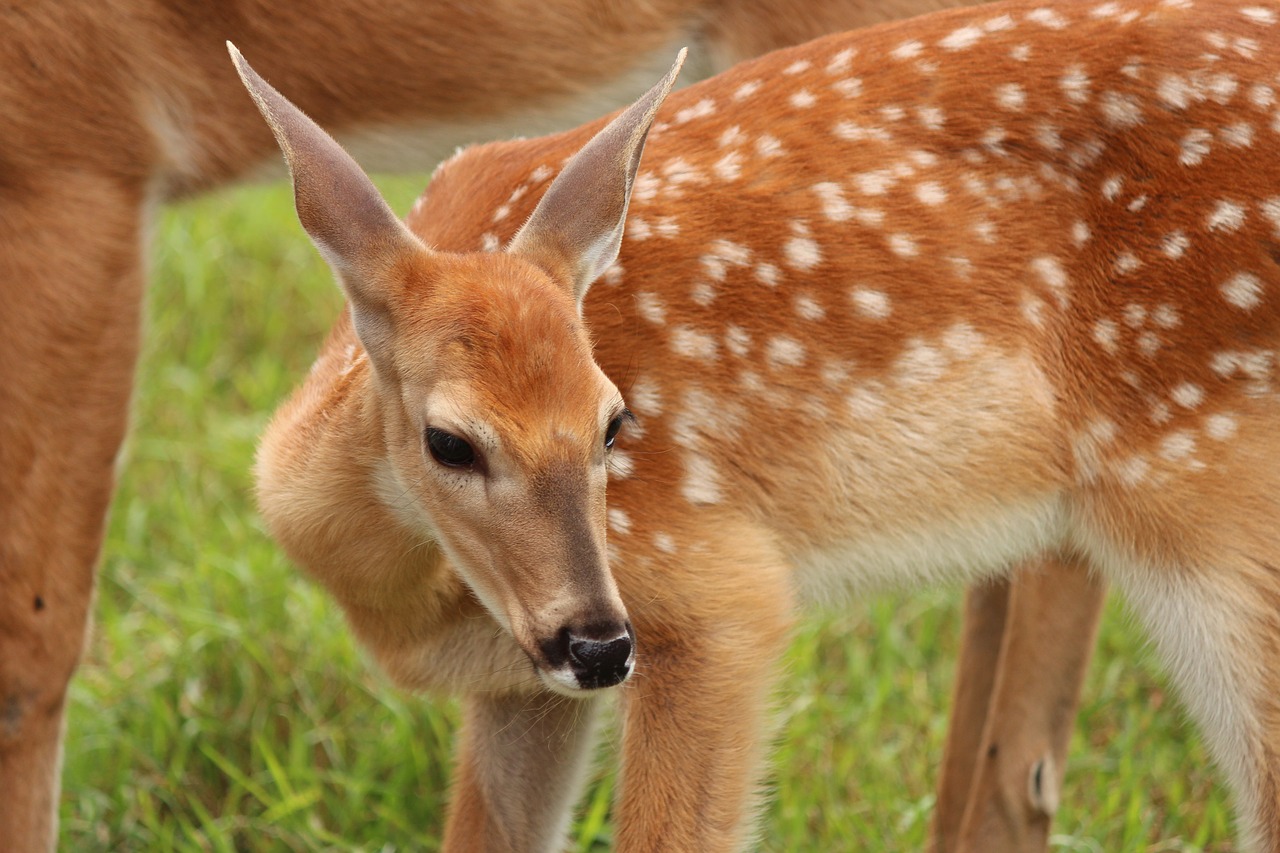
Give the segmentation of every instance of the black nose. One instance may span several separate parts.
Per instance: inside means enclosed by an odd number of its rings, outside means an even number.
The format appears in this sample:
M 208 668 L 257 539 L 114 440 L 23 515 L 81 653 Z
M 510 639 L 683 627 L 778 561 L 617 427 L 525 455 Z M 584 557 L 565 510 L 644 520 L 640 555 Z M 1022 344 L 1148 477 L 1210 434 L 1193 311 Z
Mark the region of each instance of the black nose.
M 568 655 L 571 666 L 580 686 L 585 689 L 595 689 L 613 686 L 624 680 L 630 673 L 630 661 L 634 646 L 631 634 L 627 632 L 609 639 L 599 639 L 578 637 L 570 633 L 568 637 Z

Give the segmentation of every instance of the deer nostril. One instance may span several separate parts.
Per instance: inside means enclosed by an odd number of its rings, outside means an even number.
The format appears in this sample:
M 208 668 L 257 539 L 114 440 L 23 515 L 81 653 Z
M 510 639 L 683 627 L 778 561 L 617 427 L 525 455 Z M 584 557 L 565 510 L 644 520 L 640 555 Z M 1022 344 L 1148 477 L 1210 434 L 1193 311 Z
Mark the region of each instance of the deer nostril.
M 633 649 L 633 644 L 629 635 L 624 634 L 611 640 L 605 641 L 576 638 L 570 635 L 569 642 L 569 656 L 572 661 L 589 673 L 598 675 L 625 668 Z

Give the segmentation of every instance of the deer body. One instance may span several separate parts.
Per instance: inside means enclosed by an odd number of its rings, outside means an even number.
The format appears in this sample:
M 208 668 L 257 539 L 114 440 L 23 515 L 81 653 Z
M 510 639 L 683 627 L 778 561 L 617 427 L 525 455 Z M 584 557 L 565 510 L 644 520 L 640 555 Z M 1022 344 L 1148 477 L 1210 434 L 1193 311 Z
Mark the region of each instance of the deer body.
M 727 849 L 742 843 L 760 758 L 768 690 L 802 588 L 981 577 L 1043 550 L 1067 553 L 1121 586 L 1152 633 L 1238 796 L 1242 833 L 1257 849 L 1280 850 L 1280 686 L 1274 666 L 1280 608 L 1274 361 L 1280 330 L 1276 249 L 1280 233 L 1280 167 L 1274 158 L 1280 9 L 1224 2 L 1113 3 L 1053 9 L 1017 2 L 937 15 L 780 51 L 672 95 L 653 126 L 639 171 L 612 178 L 621 208 L 602 215 L 584 172 L 599 138 L 603 120 L 557 136 L 476 147 L 445 163 L 406 222 L 415 237 L 402 251 L 425 271 L 346 287 L 398 304 L 388 355 L 371 352 L 359 318 L 340 321 L 306 384 L 269 430 L 259 459 L 263 509 L 275 534 L 344 604 L 355 630 L 401 683 L 466 692 L 470 708 L 447 843 L 457 849 L 547 846 L 562 816 L 528 805 L 542 789 L 570 799 L 581 749 L 550 763 L 502 735 L 547 712 L 570 744 L 587 729 L 568 706 L 594 696 L 551 677 L 520 615 L 580 605 L 604 622 L 634 625 L 637 677 L 621 687 L 626 722 L 618 849 Z M 497 355 L 445 397 L 474 420 L 467 441 L 528 459 L 521 475 L 536 480 L 555 466 L 524 450 L 559 436 L 580 447 L 556 500 L 534 504 L 565 515 L 540 532 L 527 526 L 538 510 L 460 520 L 431 493 L 430 408 L 419 395 L 452 367 L 428 329 L 462 294 L 450 325 L 487 330 Z M 488 536 L 557 560 L 557 543 L 583 520 L 609 533 L 606 576 L 591 556 L 541 569 L 545 590 L 479 556 Z M 575 327 L 566 297 L 581 251 L 607 244 L 625 216 L 625 243 L 584 299 L 585 327 Z M 636 414 L 609 452 L 608 508 L 596 502 L 602 412 L 620 399 Z M 569 332 L 556 347 L 522 329 L 525 313 L 548 312 Z M 332 208 L 310 232 L 352 227 Z M 579 698 L 547 698 L 535 674 Z M 591 351 L 607 381 L 581 365 Z M 630 128 L 639 105 L 609 126 Z

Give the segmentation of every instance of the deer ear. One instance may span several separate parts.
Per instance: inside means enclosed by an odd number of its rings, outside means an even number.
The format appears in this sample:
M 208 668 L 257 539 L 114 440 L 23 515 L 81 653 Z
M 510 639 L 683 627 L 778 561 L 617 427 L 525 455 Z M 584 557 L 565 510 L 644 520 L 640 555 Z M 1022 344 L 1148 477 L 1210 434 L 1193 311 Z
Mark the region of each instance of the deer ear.
M 399 285 L 394 272 L 403 259 L 426 249 L 397 217 L 361 168 L 329 135 L 263 79 L 251 67 L 233 44 L 226 43 L 240 78 L 274 134 L 289 166 L 299 220 L 334 272 L 350 304 L 355 331 L 376 364 L 389 345 L 393 300 Z
M 567 164 L 550 186 L 529 219 L 509 244 L 508 251 L 525 256 L 555 274 L 566 276 L 571 283 L 573 296 L 580 306 L 589 286 L 616 260 L 621 244 L 627 210 L 642 151 L 655 115 L 671 89 L 688 51 L 682 48 L 669 72 L 662 80 L 591 139 Z

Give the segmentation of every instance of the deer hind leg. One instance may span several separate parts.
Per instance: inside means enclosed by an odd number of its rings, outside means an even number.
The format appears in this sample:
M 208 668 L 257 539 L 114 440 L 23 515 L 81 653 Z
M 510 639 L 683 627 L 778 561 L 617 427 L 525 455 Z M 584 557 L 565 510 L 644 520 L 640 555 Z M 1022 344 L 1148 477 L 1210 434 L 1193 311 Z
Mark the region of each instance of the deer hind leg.
M 1092 653 L 1106 588 L 1079 560 L 1059 558 L 1028 567 L 1012 579 L 999 650 L 984 726 L 973 760 L 967 800 L 951 851 L 997 853 L 1028 853 L 1047 849 L 1049 830 L 1056 809 L 1082 684 Z
M 60 179 L 45 193 L 21 187 L 0 201 L 0 282 L 5 306 L 0 312 L 0 522 L 0 836 L 6 849 L 32 851 L 54 847 L 66 689 L 83 647 L 116 457 L 124 433 L 136 346 L 141 291 L 139 197 L 104 180 L 82 175 Z
M 1232 550 L 1233 564 L 1216 566 L 1213 570 L 1133 570 L 1116 576 L 1133 610 L 1137 612 L 1153 638 L 1185 704 L 1197 722 L 1209 748 L 1234 792 L 1242 850 L 1280 852 L 1280 548 L 1262 549 L 1243 545 Z M 1274 523 L 1275 513 L 1268 513 L 1267 524 Z
M 1001 578 L 987 583 L 976 584 L 967 590 L 964 601 L 962 635 L 946 745 L 940 774 L 932 829 L 931 848 L 935 853 L 954 853 L 962 823 L 969 800 L 995 685 L 1008 610 L 1012 580 Z
M 637 631 L 637 670 L 623 689 L 623 753 L 620 800 L 615 809 L 618 853 L 661 850 L 714 852 L 740 849 L 747 842 L 769 735 L 769 703 L 782 656 L 787 648 L 793 608 L 784 563 L 771 544 L 748 526 L 731 524 L 706 525 L 696 536 L 673 536 L 679 550 L 669 568 L 652 571 L 651 586 L 628 583 L 637 579 L 619 571 L 619 583 Z M 678 565 L 682 552 L 696 551 L 697 568 Z
M 553 851 L 563 849 L 572 806 L 579 795 L 594 738 L 599 698 L 576 699 L 542 691 L 528 694 L 472 695 L 465 700 L 465 717 L 443 849 L 447 851 Z

